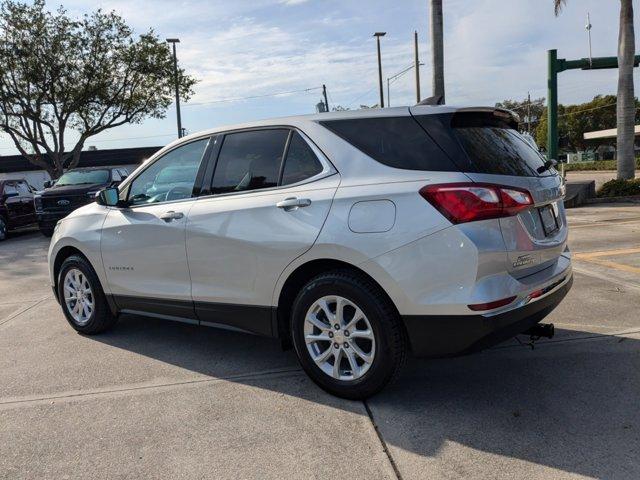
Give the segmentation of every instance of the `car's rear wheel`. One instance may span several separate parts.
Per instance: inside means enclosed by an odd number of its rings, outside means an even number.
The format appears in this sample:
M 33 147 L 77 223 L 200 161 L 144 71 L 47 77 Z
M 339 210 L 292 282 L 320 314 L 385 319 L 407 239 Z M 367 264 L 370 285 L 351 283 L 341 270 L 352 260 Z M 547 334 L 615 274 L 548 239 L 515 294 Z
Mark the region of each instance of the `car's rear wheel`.
M 315 277 L 302 288 L 293 305 L 291 323 L 294 346 L 301 365 L 314 382 L 327 391 L 342 398 L 357 399 L 366 398 L 378 392 L 398 374 L 407 354 L 406 335 L 394 307 L 380 288 L 366 277 L 355 272 L 346 270 L 326 273 Z
M 7 230 L 8 230 L 6 222 L 2 216 L 0 216 L 0 241 L 2 241 L 6 239 L 7 234 Z
M 63 262 L 58 278 L 58 297 L 66 318 L 72 327 L 79 332 L 86 334 L 96 334 L 108 330 L 116 323 L 117 317 L 112 314 L 109 308 L 98 278 L 95 272 L 89 263 L 84 257 L 77 255 L 72 255 Z

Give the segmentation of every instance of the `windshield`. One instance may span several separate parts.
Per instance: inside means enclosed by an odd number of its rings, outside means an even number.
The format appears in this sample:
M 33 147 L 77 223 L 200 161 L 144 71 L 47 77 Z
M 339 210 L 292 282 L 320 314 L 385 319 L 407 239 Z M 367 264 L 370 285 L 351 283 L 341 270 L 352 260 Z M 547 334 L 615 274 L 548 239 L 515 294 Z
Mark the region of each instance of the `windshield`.
M 74 171 L 68 171 L 60 177 L 56 183 L 57 186 L 91 184 L 105 184 L 109 182 L 109 170 L 76 170 Z

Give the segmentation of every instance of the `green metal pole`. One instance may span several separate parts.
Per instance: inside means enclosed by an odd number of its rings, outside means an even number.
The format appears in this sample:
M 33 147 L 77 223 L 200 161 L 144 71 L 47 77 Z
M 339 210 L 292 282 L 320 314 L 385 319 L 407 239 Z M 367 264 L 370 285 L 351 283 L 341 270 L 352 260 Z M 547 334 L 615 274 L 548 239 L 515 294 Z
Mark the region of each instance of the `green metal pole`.
M 558 71 L 557 66 L 557 49 L 548 50 L 548 85 L 547 108 L 548 119 L 547 146 L 547 159 L 557 159 L 558 149 L 557 111 L 557 75 Z

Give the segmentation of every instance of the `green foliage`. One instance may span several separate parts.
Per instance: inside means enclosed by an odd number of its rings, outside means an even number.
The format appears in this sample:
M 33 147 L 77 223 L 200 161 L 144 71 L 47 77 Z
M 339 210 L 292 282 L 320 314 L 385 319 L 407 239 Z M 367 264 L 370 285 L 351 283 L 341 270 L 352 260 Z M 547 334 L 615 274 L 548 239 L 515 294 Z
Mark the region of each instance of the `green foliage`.
M 608 197 L 629 196 L 640 195 L 640 179 L 626 180 L 620 180 L 614 179 L 603 184 L 597 194 L 600 197 Z
M 530 103 L 527 98 L 521 101 L 513 100 L 506 100 L 495 104 L 496 107 L 510 110 L 516 113 L 520 118 L 519 127 L 518 125 L 519 131 L 526 132 L 529 125 L 533 133 L 534 132 L 538 123 L 542 117 L 545 110 L 545 97 L 540 97 L 542 98 L 532 99 Z
M 79 19 L 71 18 L 62 7 L 53 13 L 46 9 L 44 0 L 35 0 L 31 6 L 14 0 L 5 0 L 0 3 L 0 129 L 9 135 L 20 152 L 33 163 L 47 170 L 54 177 L 60 176 L 64 167 L 74 167 L 87 138 L 120 125 L 140 122 L 147 117 L 162 118 L 174 98 L 174 66 L 171 49 L 151 30 L 136 37 L 123 19 L 114 12 L 96 11 Z M 180 69 L 178 73 L 180 94 L 186 101 L 193 93 L 195 79 Z M 70 150 L 65 143 L 67 130 L 75 130 L 77 139 Z
M 592 148 L 596 148 L 600 145 L 615 145 L 615 139 L 584 140 L 583 136 L 585 132 L 615 128 L 616 122 L 616 95 L 597 95 L 592 101 L 576 105 L 558 105 L 558 130 L 560 145 L 563 150 L 570 151 L 582 151 Z M 536 139 L 539 145 L 547 145 L 547 115 L 545 110 L 536 130 Z
M 587 162 L 579 162 L 567 164 L 564 165 L 564 171 L 586 171 L 609 170 L 617 170 L 617 164 L 616 160 L 601 160 L 603 161 Z M 636 168 L 640 169 L 640 159 L 636 159 Z
M 612 138 L 592 140 L 584 140 L 583 136 L 585 132 L 616 128 L 616 95 L 596 95 L 592 101 L 575 105 L 558 105 L 558 131 L 560 147 L 565 151 L 582 151 L 594 149 L 601 145 L 615 145 L 616 139 Z M 545 107 L 538 123 L 535 136 L 537 144 L 541 146 L 547 146 L 547 113 Z M 636 124 L 640 119 L 640 115 L 636 112 Z M 635 104 L 640 105 L 637 100 Z

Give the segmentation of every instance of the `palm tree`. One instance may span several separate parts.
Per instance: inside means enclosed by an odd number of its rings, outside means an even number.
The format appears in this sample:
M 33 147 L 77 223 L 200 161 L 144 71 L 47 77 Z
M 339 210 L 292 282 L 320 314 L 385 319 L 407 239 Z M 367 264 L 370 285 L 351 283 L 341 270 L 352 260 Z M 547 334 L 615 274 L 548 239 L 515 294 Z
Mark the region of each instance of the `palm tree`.
M 433 96 L 441 96 L 444 104 L 445 89 L 444 86 L 444 78 L 443 25 L 443 13 L 442 0 L 431 0 L 431 27 L 432 49 L 432 86 Z
M 633 78 L 633 73 L 635 54 L 635 42 L 632 0 L 621 0 L 618 46 L 618 70 L 619 74 L 617 96 L 617 179 L 632 179 L 635 175 L 634 129 L 635 121 L 635 102 Z M 555 16 L 559 15 L 567 0 L 554 0 Z

